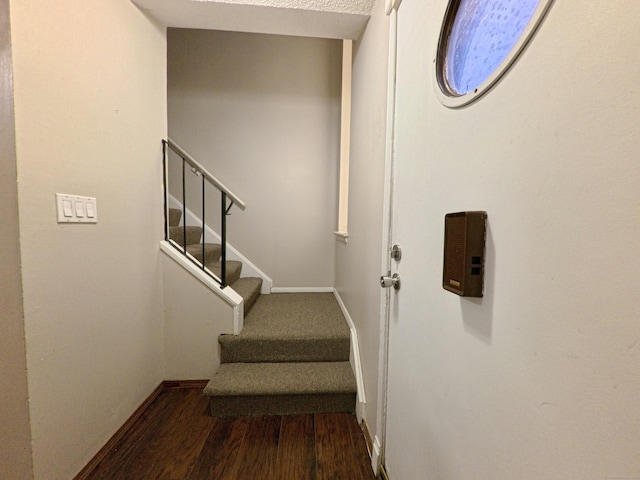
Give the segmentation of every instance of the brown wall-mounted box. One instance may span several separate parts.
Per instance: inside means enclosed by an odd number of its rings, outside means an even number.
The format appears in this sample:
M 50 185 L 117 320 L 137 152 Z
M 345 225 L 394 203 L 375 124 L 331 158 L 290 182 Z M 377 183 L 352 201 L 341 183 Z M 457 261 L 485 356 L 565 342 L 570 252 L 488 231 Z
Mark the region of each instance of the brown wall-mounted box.
M 443 288 L 458 295 L 468 297 L 482 297 L 484 284 L 485 245 L 487 213 L 483 211 L 469 211 L 446 214 L 445 219 L 444 256 L 443 279 Z

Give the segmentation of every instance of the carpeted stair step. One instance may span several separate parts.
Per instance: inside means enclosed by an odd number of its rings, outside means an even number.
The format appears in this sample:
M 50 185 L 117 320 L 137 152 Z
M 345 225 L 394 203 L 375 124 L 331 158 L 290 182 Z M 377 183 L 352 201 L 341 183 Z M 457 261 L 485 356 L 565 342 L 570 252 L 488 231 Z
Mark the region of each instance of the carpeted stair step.
M 182 211 L 180 209 L 174 208 L 169 208 L 169 226 L 178 226 L 182 215 Z
M 203 247 L 201 243 L 187 245 L 186 251 L 202 263 L 207 264 L 213 263 L 219 260 L 221 252 L 221 248 L 220 244 L 215 244 L 205 243 L 204 262 L 202 260 L 203 255 L 202 248 Z
M 237 280 L 231 285 L 234 291 L 235 291 L 244 299 L 244 315 L 246 316 L 252 308 L 260 294 L 263 281 L 262 278 L 250 277 L 244 277 Z
M 211 415 L 218 416 L 261 415 L 280 415 L 304 413 L 335 412 L 355 412 L 356 382 L 349 362 L 312 362 L 308 363 L 240 363 L 222 364 L 203 392 L 210 398 Z
M 240 335 L 221 335 L 218 340 L 220 345 L 221 363 L 239 362 L 243 363 L 258 362 L 340 362 L 349 360 L 350 350 L 350 330 L 333 293 L 283 293 L 259 296 L 249 315 L 245 315 L 244 328 Z
M 226 263 L 226 281 L 227 285 L 231 285 L 237 281 L 240 277 L 242 268 L 242 263 L 238 261 L 228 260 Z M 206 267 L 210 270 L 217 276 L 221 279 L 221 261 L 217 261 L 212 263 L 206 264 Z
M 186 245 L 190 245 L 200 243 L 202 235 L 202 228 L 197 226 L 189 226 L 185 227 L 181 226 L 170 226 L 169 229 L 169 235 L 171 239 L 180 245 L 184 247 L 184 234 L 186 229 Z

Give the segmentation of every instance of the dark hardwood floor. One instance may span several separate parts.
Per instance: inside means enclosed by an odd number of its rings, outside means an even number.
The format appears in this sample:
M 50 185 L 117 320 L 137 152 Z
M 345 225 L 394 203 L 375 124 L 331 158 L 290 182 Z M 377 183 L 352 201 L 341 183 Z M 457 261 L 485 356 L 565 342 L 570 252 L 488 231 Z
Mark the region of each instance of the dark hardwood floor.
M 145 411 L 128 432 L 85 479 L 157 479 L 274 480 L 365 480 L 374 479 L 364 437 L 355 417 L 349 413 L 279 416 L 214 418 L 208 414 L 208 400 L 197 388 L 165 388 Z

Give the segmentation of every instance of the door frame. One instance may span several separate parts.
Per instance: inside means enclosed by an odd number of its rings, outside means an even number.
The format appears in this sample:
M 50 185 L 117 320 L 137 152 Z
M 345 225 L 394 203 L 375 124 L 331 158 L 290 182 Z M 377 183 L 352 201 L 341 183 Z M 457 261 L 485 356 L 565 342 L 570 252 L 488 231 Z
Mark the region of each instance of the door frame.
M 392 272 L 392 260 L 390 254 L 393 242 L 393 216 L 394 194 L 395 148 L 396 73 L 397 61 L 397 13 L 402 0 L 386 0 L 386 13 L 389 17 L 388 76 L 387 89 L 386 130 L 385 136 L 386 142 L 383 205 L 381 274 L 385 275 Z M 391 296 L 396 291 L 388 288 L 381 291 L 380 300 L 380 337 L 378 361 L 378 372 L 376 426 L 376 434 L 373 440 L 371 456 L 371 464 L 377 476 L 384 467 L 386 436 L 388 373 L 389 332 Z

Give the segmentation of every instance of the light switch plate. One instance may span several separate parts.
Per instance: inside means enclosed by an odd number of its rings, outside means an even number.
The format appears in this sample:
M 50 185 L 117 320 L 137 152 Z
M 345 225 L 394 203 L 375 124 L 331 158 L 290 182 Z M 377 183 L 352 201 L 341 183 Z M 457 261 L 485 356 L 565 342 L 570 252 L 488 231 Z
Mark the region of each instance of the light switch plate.
M 98 218 L 96 198 L 56 193 L 57 217 L 58 223 L 97 223 Z

